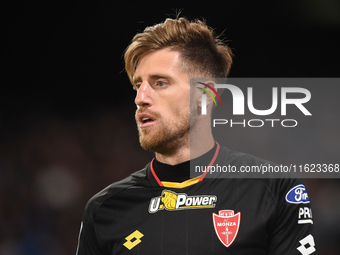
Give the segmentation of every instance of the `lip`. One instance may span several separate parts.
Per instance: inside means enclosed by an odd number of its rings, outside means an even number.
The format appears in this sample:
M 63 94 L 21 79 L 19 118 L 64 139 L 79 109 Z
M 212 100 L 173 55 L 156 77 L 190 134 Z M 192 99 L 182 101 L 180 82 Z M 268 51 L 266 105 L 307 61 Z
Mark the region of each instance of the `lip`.
M 142 128 L 148 127 L 154 125 L 155 121 L 156 121 L 154 117 L 148 114 L 144 113 L 139 113 L 137 116 L 139 124 L 139 127 Z M 144 123 L 143 120 L 143 119 L 144 118 L 148 118 L 152 120 Z

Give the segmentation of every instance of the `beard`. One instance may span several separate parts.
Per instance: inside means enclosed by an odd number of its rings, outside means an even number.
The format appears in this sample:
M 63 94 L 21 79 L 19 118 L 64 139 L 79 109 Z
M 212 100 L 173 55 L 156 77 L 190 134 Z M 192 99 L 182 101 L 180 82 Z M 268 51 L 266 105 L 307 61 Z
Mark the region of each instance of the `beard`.
M 137 118 L 138 110 L 136 112 L 136 120 L 138 128 L 139 134 L 139 139 L 141 147 L 147 150 L 153 151 L 165 155 L 170 155 L 176 152 L 187 139 L 189 139 L 190 133 L 190 112 L 186 113 L 178 109 L 178 110 L 173 112 L 173 118 L 172 120 L 162 117 L 158 113 L 154 112 L 146 111 L 149 113 L 157 120 L 156 126 L 153 126 L 142 128 L 139 127 L 139 122 Z

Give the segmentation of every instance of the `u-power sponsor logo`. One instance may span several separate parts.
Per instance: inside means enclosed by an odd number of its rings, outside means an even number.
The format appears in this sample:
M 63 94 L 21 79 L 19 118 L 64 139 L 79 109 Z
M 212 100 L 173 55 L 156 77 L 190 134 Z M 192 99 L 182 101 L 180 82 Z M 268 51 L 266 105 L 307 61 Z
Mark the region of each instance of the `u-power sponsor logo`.
M 190 209 L 197 209 L 214 208 L 217 198 L 215 195 L 199 195 L 189 196 L 185 193 L 178 193 L 168 190 L 163 190 L 161 196 L 155 197 L 151 199 L 149 206 L 149 213 L 155 213 L 160 210 L 166 209 L 168 211 L 174 211 Z
M 259 116 L 267 116 L 272 114 L 277 110 L 280 99 L 281 116 L 287 116 L 287 105 L 294 105 L 306 116 L 310 116 L 312 115 L 304 105 L 306 103 L 311 99 L 311 94 L 309 90 L 299 87 L 280 87 L 280 98 L 278 95 L 278 87 L 272 87 L 272 103 L 270 108 L 259 110 L 254 107 L 253 98 L 253 87 L 247 87 L 247 106 L 249 111 L 253 114 Z M 207 115 L 207 93 L 217 106 L 217 103 L 213 95 L 214 93 L 222 105 L 221 99 L 217 93 L 216 89 L 226 89 L 231 92 L 233 104 L 232 103 L 233 115 L 245 115 L 245 96 L 242 90 L 237 86 L 230 84 L 215 84 L 214 87 L 202 82 L 196 82 L 205 88 L 197 87 L 205 92 L 201 97 L 202 104 L 201 109 L 201 115 Z M 217 125 L 223 125 L 227 124 L 231 127 L 237 126 L 250 127 L 262 127 L 269 124 L 272 128 L 276 125 L 280 125 L 283 127 L 296 127 L 298 124 L 297 120 L 293 119 L 281 119 L 267 118 L 265 119 L 253 119 L 240 121 L 236 121 L 232 119 L 213 119 L 213 128 Z M 288 94 L 299 94 L 301 98 L 290 98 Z M 209 92 L 209 88 L 213 93 Z

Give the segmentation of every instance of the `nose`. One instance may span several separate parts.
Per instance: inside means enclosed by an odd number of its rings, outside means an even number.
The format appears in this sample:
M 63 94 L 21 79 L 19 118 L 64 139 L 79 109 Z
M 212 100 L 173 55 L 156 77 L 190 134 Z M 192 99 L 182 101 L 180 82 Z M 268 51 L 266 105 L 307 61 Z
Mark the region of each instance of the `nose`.
M 150 91 L 150 87 L 147 82 L 143 82 L 140 86 L 138 90 L 137 89 L 137 94 L 135 98 L 135 103 L 138 107 L 143 106 L 147 106 L 151 105 Z

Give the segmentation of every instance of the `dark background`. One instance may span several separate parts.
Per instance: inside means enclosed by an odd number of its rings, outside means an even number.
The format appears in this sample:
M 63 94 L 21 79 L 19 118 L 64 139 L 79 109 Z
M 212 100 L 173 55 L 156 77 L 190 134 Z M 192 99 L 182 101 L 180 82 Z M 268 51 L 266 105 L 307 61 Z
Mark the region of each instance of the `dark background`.
M 0 149 L 0 255 L 75 254 L 81 218 L 86 201 L 93 195 L 109 184 L 141 168 L 152 158 L 152 154 L 144 151 L 139 147 L 134 118 L 135 105 L 133 101 L 135 94 L 125 73 L 122 55 L 134 35 L 148 26 L 158 23 L 182 10 L 181 15 L 190 19 L 205 18 L 210 26 L 216 28 L 216 34 L 224 33 L 235 55 L 230 77 L 339 77 L 339 59 L 340 54 L 338 37 L 340 30 L 340 2 L 333 0 L 287 1 L 274 4 L 268 1 L 208 1 L 177 4 L 173 1 L 150 4 L 130 1 L 116 2 L 52 1 L 33 1 L 1 3 L 1 40 Z M 339 249 L 340 226 L 340 184 L 338 180 L 309 180 L 305 181 L 313 206 L 317 245 L 321 254 L 336 254 Z M 235 146 L 244 143 L 244 150 L 261 154 L 276 150 L 269 139 L 254 142 L 252 137 L 240 137 L 242 143 L 234 142 Z M 332 112 L 332 118 L 339 118 L 339 110 L 335 107 Z M 339 137 L 336 130 L 328 135 Z M 315 147 L 321 154 L 323 148 Z M 303 148 L 303 139 L 299 146 Z

